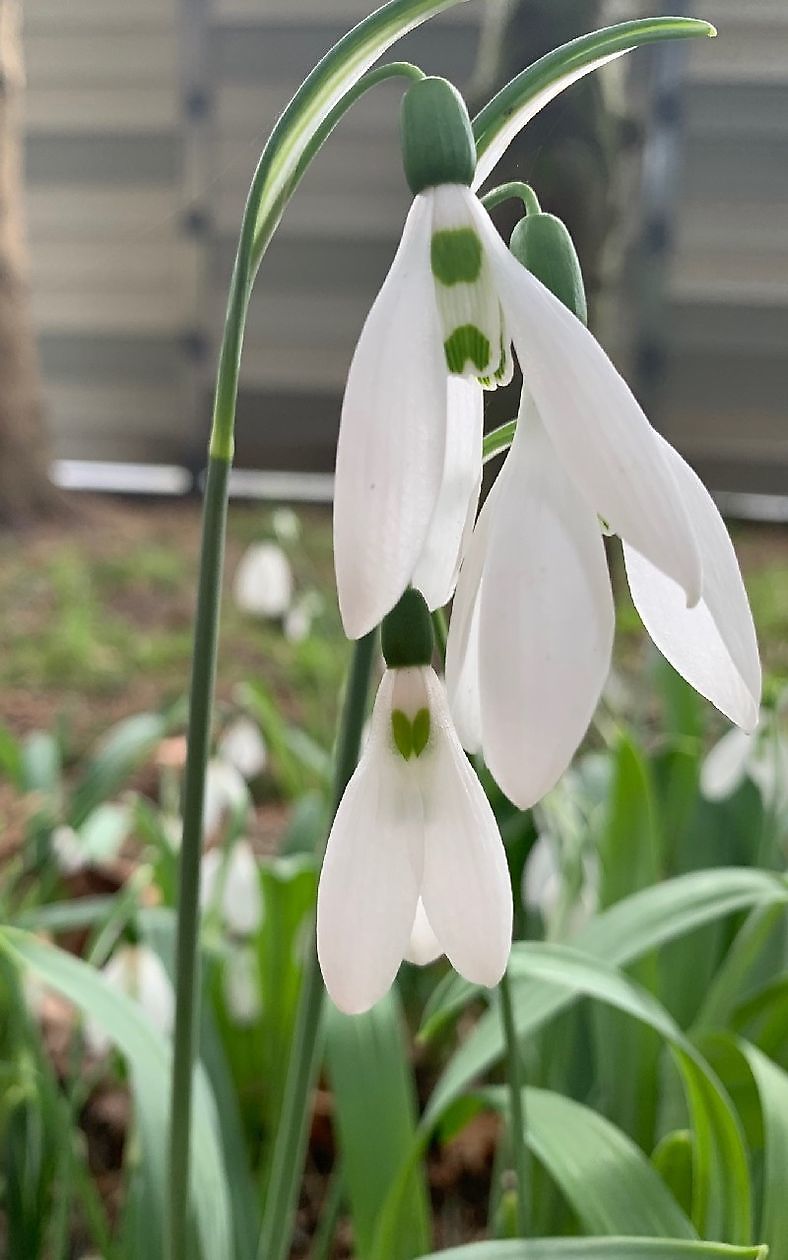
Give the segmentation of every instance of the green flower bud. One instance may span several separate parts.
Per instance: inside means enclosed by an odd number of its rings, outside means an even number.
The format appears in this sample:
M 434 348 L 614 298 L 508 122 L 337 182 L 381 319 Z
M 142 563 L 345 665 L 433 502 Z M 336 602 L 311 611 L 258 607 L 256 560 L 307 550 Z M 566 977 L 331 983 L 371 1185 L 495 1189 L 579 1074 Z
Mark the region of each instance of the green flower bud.
M 401 140 L 405 175 L 414 196 L 427 188 L 442 184 L 457 183 L 470 186 L 476 168 L 476 148 L 467 108 L 457 89 L 447 80 L 437 77 L 428 77 L 412 85 L 403 98 L 401 112 Z
M 517 223 L 511 236 L 510 247 L 512 254 L 579 318 L 583 323 L 587 324 L 587 307 L 583 280 L 578 257 L 571 236 L 562 221 L 550 214 L 540 212 L 528 214 Z
M 408 588 L 394 608 L 384 619 L 381 628 L 381 647 L 387 667 L 392 669 L 430 665 L 433 652 L 433 632 L 430 614 L 423 596 L 415 588 Z

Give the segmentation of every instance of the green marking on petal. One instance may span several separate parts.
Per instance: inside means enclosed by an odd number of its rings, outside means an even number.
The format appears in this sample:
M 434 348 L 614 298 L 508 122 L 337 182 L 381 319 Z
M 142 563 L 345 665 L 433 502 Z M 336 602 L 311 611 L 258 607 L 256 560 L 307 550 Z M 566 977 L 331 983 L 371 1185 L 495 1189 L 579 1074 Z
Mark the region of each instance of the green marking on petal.
M 395 744 L 402 757 L 407 761 L 413 754 L 414 748 L 414 733 L 410 720 L 404 712 L 398 709 L 393 709 L 391 716 L 391 722 L 392 732 Z
M 449 372 L 457 374 L 462 374 L 468 361 L 480 372 L 486 368 L 490 358 L 490 341 L 479 328 L 472 324 L 465 324 L 455 329 L 444 342 L 444 350 Z
M 432 235 L 431 250 L 431 269 L 436 280 L 441 284 L 448 287 L 458 283 L 472 283 L 478 279 L 482 265 L 482 245 L 476 233 L 470 226 L 456 229 L 440 230 Z
M 431 722 L 429 710 L 425 707 L 418 710 L 411 724 L 412 730 L 412 735 L 413 751 L 415 756 L 419 757 L 427 745 L 429 739 Z

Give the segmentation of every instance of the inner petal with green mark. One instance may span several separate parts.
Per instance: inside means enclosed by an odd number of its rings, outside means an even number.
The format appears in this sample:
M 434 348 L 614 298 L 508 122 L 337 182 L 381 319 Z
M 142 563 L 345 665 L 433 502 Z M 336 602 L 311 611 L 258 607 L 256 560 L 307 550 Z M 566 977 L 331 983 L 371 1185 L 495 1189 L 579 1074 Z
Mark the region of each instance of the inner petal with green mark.
M 449 372 L 460 375 L 494 379 L 501 368 L 503 332 L 500 305 L 482 244 L 467 203 L 468 191 L 455 185 L 444 185 L 433 190 L 433 231 L 431 243 L 431 266 L 443 336 L 444 351 Z
M 430 716 L 428 708 L 420 708 L 411 720 L 401 709 L 393 709 L 391 716 L 392 735 L 397 749 L 402 757 L 407 761 L 412 757 L 418 758 L 422 753 L 428 744 L 430 732 Z

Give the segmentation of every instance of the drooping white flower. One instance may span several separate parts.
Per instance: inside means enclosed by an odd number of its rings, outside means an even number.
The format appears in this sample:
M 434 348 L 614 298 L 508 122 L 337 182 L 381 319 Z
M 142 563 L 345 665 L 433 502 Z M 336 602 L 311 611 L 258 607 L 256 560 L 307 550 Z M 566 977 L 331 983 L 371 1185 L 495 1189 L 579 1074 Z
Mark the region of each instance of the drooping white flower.
M 120 945 L 102 969 L 102 974 L 106 984 L 137 1002 L 154 1028 L 168 1037 L 174 1027 L 175 997 L 171 981 L 158 954 L 146 945 Z M 85 1039 L 95 1054 L 106 1054 L 112 1041 L 104 1030 L 88 1019 L 85 1024 Z
M 753 735 L 737 729 L 727 731 L 710 750 L 701 767 L 700 785 L 702 794 L 710 801 L 721 801 L 729 797 L 749 778 L 756 785 L 766 806 L 780 813 L 788 808 L 788 737 L 783 727 L 779 705 L 775 712 L 764 711 L 758 731 Z
M 445 602 L 453 589 L 469 517 L 475 510 L 481 467 L 481 382 L 489 386 L 510 379 L 512 339 L 555 459 L 580 490 L 586 513 L 597 513 L 653 566 L 681 588 L 692 605 L 702 591 L 699 546 L 671 460 L 625 382 L 585 326 L 508 252 L 476 196 L 463 184 L 428 187 L 415 197 L 393 265 L 366 321 L 349 372 L 338 443 L 334 511 L 335 558 L 340 608 L 348 636 L 358 638 L 381 619 L 411 582 L 423 592 L 431 609 Z
M 609 673 L 614 629 L 614 607 L 599 519 L 601 515 L 624 539 L 625 562 L 633 600 L 653 640 L 670 662 L 696 689 L 747 731 L 757 723 L 761 679 L 757 644 L 750 610 L 732 544 L 714 503 L 688 464 L 650 427 L 629 395 L 640 419 L 628 436 L 630 459 L 618 455 L 609 420 L 593 429 L 598 417 L 580 392 L 565 397 L 562 409 L 547 391 L 547 407 L 533 396 L 534 376 L 529 370 L 513 446 L 480 515 L 458 582 L 447 648 L 447 687 L 457 728 L 465 749 L 481 752 L 501 787 L 521 808 L 533 804 L 554 786 L 583 738 Z M 665 517 L 674 509 L 683 518 L 685 574 L 698 559 L 699 574 L 692 587 L 679 581 L 682 542 L 675 536 L 666 550 Z M 601 436 L 598 448 L 583 466 L 566 438 L 580 421 Z M 602 492 L 607 475 L 627 483 L 614 518 Z M 664 483 L 663 502 L 655 505 L 653 489 L 660 477 Z M 610 416 L 616 411 L 616 395 L 611 393 Z M 690 588 L 696 603 L 687 604 Z
M 315 617 L 319 615 L 323 607 L 323 601 L 319 592 L 310 589 L 294 600 L 286 615 L 283 626 L 285 637 L 291 642 L 298 643 L 302 642 L 309 637 Z
M 301 523 L 298 514 L 290 508 L 280 507 L 273 511 L 271 520 L 274 533 L 280 542 L 292 543 L 299 539 L 301 531 Z
M 263 905 L 258 862 L 248 841 L 240 839 L 233 845 L 228 857 L 221 849 L 215 848 L 205 853 L 202 860 L 200 897 L 203 908 L 210 906 L 218 899 L 224 924 L 230 932 L 239 937 L 255 935 L 263 919 Z
M 388 990 L 405 955 L 446 953 L 455 968 L 472 982 L 493 986 L 503 974 L 510 948 L 512 924 L 511 890 L 504 850 L 492 810 L 455 734 L 442 684 L 430 666 L 387 669 L 377 693 L 367 745 L 343 796 L 330 835 L 318 891 L 317 933 L 320 964 L 329 993 L 339 1008 L 352 1014 L 366 1010 Z M 425 941 L 424 918 L 438 946 Z
M 260 1016 L 262 1009 L 259 966 L 254 948 L 245 942 L 231 948 L 225 960 L 223 977 L 224 991 L 228 1012 L 235 1023 L 241 1026 L 247 1026 L 254 1023 Z
M 248 781 L 254 779 L 264 770 L 267 763 L 267 749 L 265 741 L 257 724 L 248 717 L 240 716 L 227 726 L 218 742 L 217 751 L 220 759 L 232 766 Z
M 203 810 L 203 830 L 205 836 L 210 836 L 218 830 L 228 817 L 238 812 L 249 800 L 248 788 L 242 775 L 234 765 L 217 756 L 207 763 Z
M 293 590 L 293 579 L 290 564 L 282 548 L 275 543 L 261 542 L 250 546 L 243 555 L 235 573 L 233 592 L 236 603 L 241 610 L 255 616 L 270 619 L 283 618 L 292 602 Z
M 59 871 L 65 875 L 72 875 L 77 873 L 88 865 L 89 859 L 84 847 L 77 832 L 69 825 L 59 825 L 52 832 L 50 843 L 52 853 Z

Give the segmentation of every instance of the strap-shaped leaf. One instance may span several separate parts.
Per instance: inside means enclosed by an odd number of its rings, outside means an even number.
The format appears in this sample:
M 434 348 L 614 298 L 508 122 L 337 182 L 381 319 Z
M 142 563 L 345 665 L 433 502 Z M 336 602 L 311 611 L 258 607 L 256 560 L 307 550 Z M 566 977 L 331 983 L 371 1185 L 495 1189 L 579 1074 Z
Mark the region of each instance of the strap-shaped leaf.
M 473 186 L 478 189 L 486 180 L 514 138 L 536 114 L 565 89 L 594 70 L 640 45 L 653 42 L 699 36 L 714 36 L 717 32 L 708 22 L 687 18 L 664 17 L 625 22 L 581 36 L 548 53 L 519 74 L 492 99 L 475 118 L 473 125 L 479 159 Z
M 766 1260 L 768 1249 L 764 1247 L 739 1247 L 710 1242 L 698 1242 L 664 1239 L 610 1237 L 606 1238 L 549 1238 L 528 1240 L 497 1241 L 476 1243 L 424 1256 L 421 1260 L 521 1260 Z

